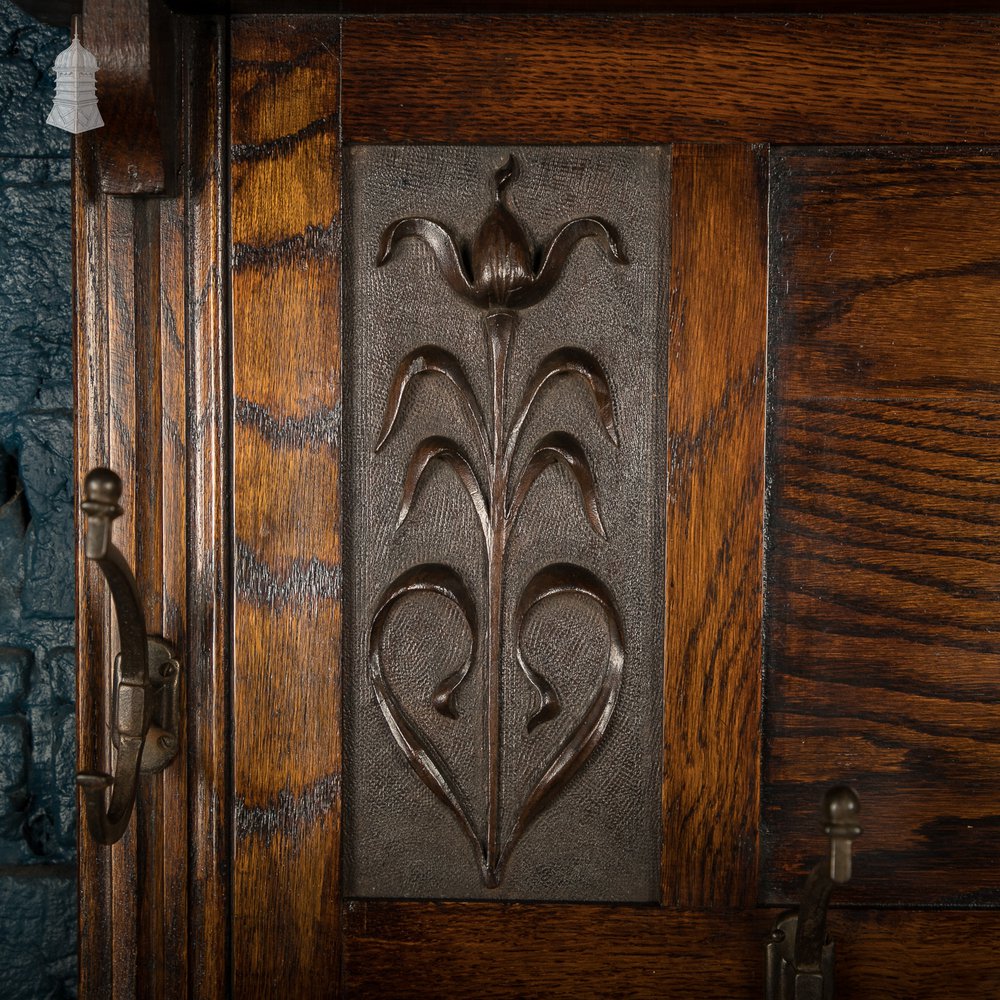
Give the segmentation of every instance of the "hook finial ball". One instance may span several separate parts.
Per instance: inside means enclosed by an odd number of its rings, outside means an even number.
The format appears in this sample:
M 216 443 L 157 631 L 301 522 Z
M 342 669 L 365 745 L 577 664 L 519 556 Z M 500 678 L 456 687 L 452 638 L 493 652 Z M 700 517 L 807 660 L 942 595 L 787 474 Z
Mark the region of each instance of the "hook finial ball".
M 122 495 L 122 482 L 119 476 L 111 470 L 100 466 L 90 471 L 84 480 L 84 494 L 86 500 L 106 503 L 116 506 Z
M 860 801 L 855 791 L 846 785 L 832 787 L 825 793 L 823 801 L 823 817 L 825 822 L 837 825 L 852 824 L 860 811 Z

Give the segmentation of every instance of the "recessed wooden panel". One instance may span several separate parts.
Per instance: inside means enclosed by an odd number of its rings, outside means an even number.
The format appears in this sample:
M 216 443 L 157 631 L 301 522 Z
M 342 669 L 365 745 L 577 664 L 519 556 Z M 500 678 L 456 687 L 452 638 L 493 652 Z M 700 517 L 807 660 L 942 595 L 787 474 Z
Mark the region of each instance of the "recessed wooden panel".
M 651 900 L 659 897 L 660 762 L 655 752 L 661 728 L 665 382 L 666 151 L 654 148 L 352 147 L 346 177 L 346 363 L 348 675 L 346 702 L 346 879 L 350 895 L 401 897 Z M 447 230 L 462 249 L 430 252 Z M 398 219 L 433 219 L 391 230 Z
M 778 368 L 777 389 L 784 397 L 851 394 L 917 398 L 982 391 L 993 395 L 1000 382 L 1000 156 L 997 151 L 949 149 L 933 152 L 897 147 L 874 152 L 863 150 L 780 152 L 772 158 L 772 301 L 771 344 Z
M 994 273 L 1000 205 L 1000 160 L 985 153 L 890 151 L 784 152 L 774 155 L 771 284 L 773 369 L 767 605 L 767 732 L 762 896 L 772 902 L 796 896 L 805 866 L 818 855 L 818 803 L 826 785 L 847 780 L 861 794 L 864 834 L 856 843 L 855 874 L 842 899 L 872 905 L 968 905 L 1000 902 L 1000 872 L 993 860 L 1000 833 L 995 767 L 1000 751 L 1000 577 L 997 573 L 1000 495 L 996 440 L 1000 425 L 1000 294 Z

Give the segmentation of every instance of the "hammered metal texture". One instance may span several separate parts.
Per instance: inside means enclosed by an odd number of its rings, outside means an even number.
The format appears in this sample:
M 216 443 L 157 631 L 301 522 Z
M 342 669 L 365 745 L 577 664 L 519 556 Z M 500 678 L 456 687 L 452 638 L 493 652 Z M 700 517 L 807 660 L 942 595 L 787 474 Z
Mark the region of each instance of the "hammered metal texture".
M 662 744 L 663 525 L 666 490 L 666 321 L 668 157 L 657 147 L 350 147 L 345 181 L 344 362 L 345 414 L 345 886 L 348 897 L 649 901 L 658 899 Z M 620 613 L 625 643 L 624 680 L 609 726 L 590 757 L 541 812 L 513 850 L 497 887 L 485 886 L 474 846 L 455 818 L 410 767 L 378 707 L 369 670 L 369 627 L 386 584 L 420 563 L 446 564 L 460 574 L 474 601 L 479 629 L 486 613 L 484 541 L 468 496 L 443 462 L 429 466 L 410 513 L 396 528 L 406 467 L 420 440 L 446 434 L 471 457 L 478 450 L 453 385 L 439 375 L 421 374 L 406 391 L 394 436 L 375 454 L 390 384 L 402 358 L 424 345 L 436 345 L 457 356 L 485 414 L 490 412 L 491 368 L 482 311 L 454 294 L 442 281 L 431 254 L 414 239 L 395 254 L 390 266 L 375 267 L 380 237 L 391 222 L 414 215 L 434 219 L 467 244 L 494 203 L 493 174 L 513 153 L 519 166 L 507 202 L 536 245 L 543 246 L 564 223 L 581 216 L 600 216 L 616 229 L 629 264 L 613 268 L 595 244 L 581 241 L 549 295 L 519 314 L 507 372 L 508 422 L 541 358 L 562 347 L 581 348 L 600 361 L 613 393 L 619 447 L 609 442 L 584 379 L 558 378 L 541 394 L 525 428 L 511 477 L 516 481 L 539 439 L 556 430 L 578 437 L 594 475 L 607 539 L 591 529 L 574 478 L 558 463 L 543 471 L 526 500 L 508 545 L 502 598 L 500 832 L 508 834 L 526 797 L 595 698 L 608 664 L 609 630 L 593 602 L 572 594 L 554 597 L 527 615 L 524 656 L 557 690 L 563 711 L 527 733 L 534 693 L 516 662 L 512 621 L 519 596 L 536 573 L 552 563 L 575 563 L 603 581 Z M 467 658 L 472 637 L 460 611 L 444 598 L 425 592 L 398 603 L 382 634 L 382 671 L 407 717 L 432 746 L 479 834 L 487 811 L 484 658 L 481 640 L 471 672 L 455 694 L 456 719 L 446 718 L 431 705 L 434 689 Z

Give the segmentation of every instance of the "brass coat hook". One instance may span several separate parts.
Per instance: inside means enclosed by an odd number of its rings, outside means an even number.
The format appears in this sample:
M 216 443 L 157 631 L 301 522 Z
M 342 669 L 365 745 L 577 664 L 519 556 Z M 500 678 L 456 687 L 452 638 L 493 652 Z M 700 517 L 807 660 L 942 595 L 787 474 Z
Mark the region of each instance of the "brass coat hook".
M 180 666 L 172 648 L 161 638 L 148 635 L 144 615 L 134 575 L 112 539 L 112 523 L 121 513 L 122 479 L 109 469 L 96 468 L 86 476 L 81 508 L 85 517 L 85 557 L 98 565 L 110 589 L 117 618 L 121 649 L 114 662 L 111 732 L 115 753 L 115 773 L 79 773 L 77 780 L 83 790 L 88 828 L 99 843 L 111 845 L 120 839 L 128 825 L 135 802 L 139 773 L 153 773 L 164 770 L 177 756 L 178 747 L 179 682 Z
M 766 981 L 766 1000 L 833 1000 L 833 978 L 834 946 L 827 938 L 826 925 L 828 906 L 835 885 L 848 882 L 852 872 L 852 842 L 862 831 L 856 819 L 861 807 L 857 794 L 849 787 L 837 786 L 828 790 L 824 798 L 822 828 L 830 840 L 828 857 L 815 866 L 806 879 L 800 908 L 780 915 L 776 921 L 767 948 Z

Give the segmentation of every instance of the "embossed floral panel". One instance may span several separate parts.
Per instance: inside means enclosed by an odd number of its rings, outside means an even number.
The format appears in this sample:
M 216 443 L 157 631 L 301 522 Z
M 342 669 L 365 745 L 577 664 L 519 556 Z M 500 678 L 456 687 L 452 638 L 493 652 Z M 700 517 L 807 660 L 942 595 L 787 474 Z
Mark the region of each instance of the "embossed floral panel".
M 659 898 L 665 470 L 668 155 L 664 149 L 625 147 L 358 147 L 347 150 L 345 189 L 345 704 L 345 877 L 349 897 L 647 901 Z

